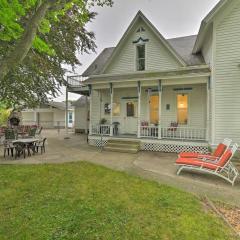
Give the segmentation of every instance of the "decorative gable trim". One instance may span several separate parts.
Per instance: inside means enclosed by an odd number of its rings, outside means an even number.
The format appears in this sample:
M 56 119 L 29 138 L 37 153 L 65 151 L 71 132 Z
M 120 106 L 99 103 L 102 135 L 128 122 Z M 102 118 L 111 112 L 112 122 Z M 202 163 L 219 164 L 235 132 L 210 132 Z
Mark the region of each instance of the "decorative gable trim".
M 171 54 L 183 67 L 188 66 L 182 58 L 160 33 L 156 28 L 145 16 L 141 11 L 138 11 L 137 15 L 135 17 L 132 21 L 128 28 L 114 50 L 111 56 L 108 60 L 106 64 L 101 73 L 103 74 L 109 66 L 110 64 L 116 56 L 119 50 L 124 43 L 128 35 L 132 30 L 135 24 L 138 20 L 140 17 L 145 23 L 153 32 L 159 39 L 163 44 L 166 48 Z
M 137 40 L 133 41 L 133 44 L 136 44 L 140 42 L 148 42 L 150 40 L 148 39 L 144 39 L 141 37 Z

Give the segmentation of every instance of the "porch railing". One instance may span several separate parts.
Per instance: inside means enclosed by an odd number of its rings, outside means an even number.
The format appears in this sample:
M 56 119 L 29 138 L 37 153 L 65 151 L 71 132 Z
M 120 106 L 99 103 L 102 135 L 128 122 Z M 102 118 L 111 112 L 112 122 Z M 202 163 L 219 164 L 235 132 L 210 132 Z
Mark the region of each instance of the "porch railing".
M 110 136 L 111 132 L 111 125 L 93 125 L 92 128 L 92 133 L 93 135 L 97 135 Z
M 158 126 L 141 126 L 140 129 L 140 137 L 145 138 L 158 138 Z
M 140 129 L 140 138 L 158 139 L 165 139 L 184 140 L 188 140 L 205 141 L 207 136 L 207 129 L 205 128 L 183 127 L 161 127 L 161 131 L 159 131 L 159 126 L 141 126 Z M 93 125 L 91 134 L 96 135 L 111 136 L 112 125 Z M 161 134 L 161 136 L 158 135 Z
M 67 82 L 68 86 L 73 87 L 79 87 L 84 86 L 84 82 L 87 78 L 88 77 L 84 77 L 80 75 L 75 75 L 77 76 L 68 76 L 67 78 Z
M 161 138 L 171 139 L 182 140 L 206 140 L 206 128 L 199 128 L 181 127 L 175 127 L 177 128 L 169 127 L 162 127 L 161 132 Z

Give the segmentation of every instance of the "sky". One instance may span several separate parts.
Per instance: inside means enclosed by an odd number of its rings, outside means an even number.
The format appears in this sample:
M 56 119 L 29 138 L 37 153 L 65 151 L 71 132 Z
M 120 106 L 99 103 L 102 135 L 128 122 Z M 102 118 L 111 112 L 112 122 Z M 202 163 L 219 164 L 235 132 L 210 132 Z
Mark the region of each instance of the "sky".
M 95 33 L 97 49 L 95 53 L 79 55 L 79 59 L 82 64 L 81 66 L 76 68 L 76 74 L 81 75 L 84 71 L 93 61 L 102 50 L 107 47 L 112 47 L 116 46 L 118 42 L 139 10 L 146 16 L 165 38 L 171 38 L 197 34 L 202 20 L 219 1 L 220 0 L 113 0 L 114 2 L 113 7 L 99 7 L 92 9 L 98 13 L 97 17 L 87 26 L 87 29 Z M 62 95 L 55 99 L 57 101 L 65 101 L 65 89 L 62 87 Z M 75 94 L 69 94 L 69 99 L 76 100 L 80 96 Z

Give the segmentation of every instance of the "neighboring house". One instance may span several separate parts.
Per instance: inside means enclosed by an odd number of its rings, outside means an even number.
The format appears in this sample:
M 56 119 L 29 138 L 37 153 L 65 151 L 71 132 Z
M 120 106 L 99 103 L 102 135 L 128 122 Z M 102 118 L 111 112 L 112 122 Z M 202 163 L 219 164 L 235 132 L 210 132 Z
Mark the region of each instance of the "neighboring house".
M 65 112 L 66 105 L 65 107 L 65 102 L 50 102 L 45 104 L 41 104 L 38 108 L 32 109 L 26 109 L 22 110 L 22 124 L 26 125 L 30 125 L 35 124 L 43 126 L 45 128 L 55 128 L 59 127 L 64 128 L 65 126 L 65 116 L 66 110 Z M 74 128 L 74 109 L 72 105 L 73 104 L 69 104 L 68 113 L 68 127 L 72 128 L 73 126 Z
M 82 75 L 68 78 L 68 91 L 85 95 L 89 95 L 90 103 L 90 118 L 89 143 L 93 145 L 101 145 L 101 134 L 105 135 L 104 144 L 111 138 L 135 138 L 140 140 L 142 150 L 162 151 L 203 150 L 210 144 L 214 146 L 227 137 L 240 144 L 240 17 L 240 0 L 221 0 L 211 12 L 203 19 L 200 30 L 197 36 L 189 36 L 171 39 L 165 39 L 147 18 L 139 11 L 116 47 L 105 49 Z M 114 130 L 114 122 L 119 122 L 118 131 Z
M 78 133 L 88 133 L 89 125 L 89 100 L 87 96 L 81 96 L 78 100 L 73 103 L 74 110 L 75 114 L 75 121 L 74 119 L 75 125 L 75 132 Z

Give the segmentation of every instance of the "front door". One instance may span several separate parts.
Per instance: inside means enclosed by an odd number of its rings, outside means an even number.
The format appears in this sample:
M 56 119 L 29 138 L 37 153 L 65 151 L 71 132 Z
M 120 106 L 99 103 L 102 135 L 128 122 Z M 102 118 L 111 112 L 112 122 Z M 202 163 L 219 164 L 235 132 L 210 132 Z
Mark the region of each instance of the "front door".
M 123 109 L 124 117 L 123 115 L 124 121 L 124 128 L 123 133 L 126 134 L 137 134 L 137 126 L 138 120 L 137 116 L 138 116 L 137 112 L 138 108 L 138 101 L 136 100 L 123 100 Z

